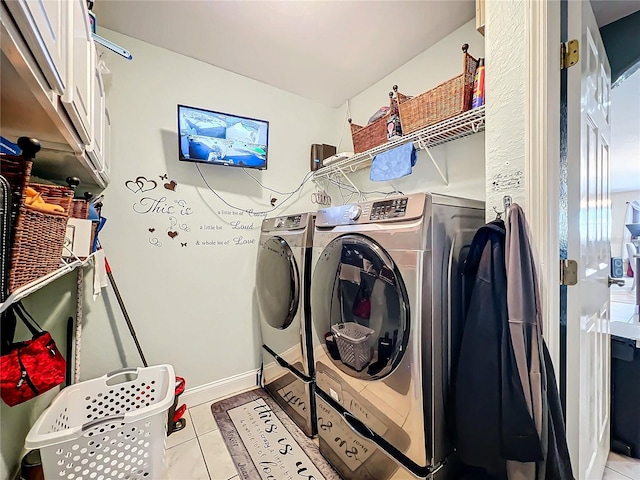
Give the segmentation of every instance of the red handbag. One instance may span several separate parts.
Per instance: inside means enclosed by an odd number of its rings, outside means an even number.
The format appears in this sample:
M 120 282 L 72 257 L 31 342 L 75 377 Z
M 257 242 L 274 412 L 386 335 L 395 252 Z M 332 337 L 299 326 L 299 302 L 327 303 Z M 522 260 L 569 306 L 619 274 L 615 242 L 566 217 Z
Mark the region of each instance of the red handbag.
M 12 406 L 22 403 L 63 383 L 65 379 L 66 361 L 58 350 L 50 334 L 42 330 L 35 320 L 31 317 L 22 304 L 18 302 L 12 306 L 2 320 L 3 324 L 3 337 L 2 341 L 3 351 L 0 357 L 0 396 L 7 405 Z M 16 318 L 20 318 L 32 335 L 32 339 L 22 342 L 13 343 L 13 334 L 15 330 Z

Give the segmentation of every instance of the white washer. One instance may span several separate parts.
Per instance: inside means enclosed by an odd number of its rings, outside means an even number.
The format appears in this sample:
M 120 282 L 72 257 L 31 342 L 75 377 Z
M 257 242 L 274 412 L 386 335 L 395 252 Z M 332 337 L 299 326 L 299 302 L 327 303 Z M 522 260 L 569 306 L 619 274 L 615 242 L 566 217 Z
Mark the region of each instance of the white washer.
M 317 213 L 313 247 L 314 268 L 311 290 L 319 444 L 321 452 L 345 479 L 374 480 L 421 478 L 446 478 L 445 463 L 452 450 L 447 438 L 445 415 L 451 355 L 455 355 L 459 337 L 458 325 L 461 315 L 461 295 L 457 265 L 477 230 L 484 222 L 484 206 L 482 202 L 423 193 L 321 210 Z
M 304 432 L 310 437 L 316 434 L 315 400 L 313 393 L 314 368 L 311 344 L 309 295 L 311 268 L 311 252 L 314 223 L 314 212 L 265 219 L 263 222 L 257 264 L 256 292 L 262 339 L 262 385 Z

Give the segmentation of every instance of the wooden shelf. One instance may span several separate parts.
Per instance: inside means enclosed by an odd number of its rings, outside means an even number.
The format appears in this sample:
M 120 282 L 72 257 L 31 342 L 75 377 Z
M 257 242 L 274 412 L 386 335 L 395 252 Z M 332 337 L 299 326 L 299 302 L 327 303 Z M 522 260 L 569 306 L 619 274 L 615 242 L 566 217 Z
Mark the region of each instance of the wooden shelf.
M 347 159 L 341 160 L 316 170 L 313 176 L 314 180 L 328 178 L 337 174 L 345 175 L 370 166 L 374 156 L 410 142 L 414 143 L 417 149 L 428 149 L 483 131 L 485 127 L 485 107 L 483 106 L 468 111 L 439 123 L 424 128 L 395 140 L 386 143 L 362 153 L 358 153 Z
M 8 308 L 14 303 L 19 301 L 56 280 L 64 276 L 80 267 L 84 267 L 93 261 L 94 254 L 92 254 L 84 260 L 80 260 L 78 259 L 62 266 L 57 270 L 28 284 L 27 284 L 12 292 L 5 302 L 0 303 L 0 314 Z

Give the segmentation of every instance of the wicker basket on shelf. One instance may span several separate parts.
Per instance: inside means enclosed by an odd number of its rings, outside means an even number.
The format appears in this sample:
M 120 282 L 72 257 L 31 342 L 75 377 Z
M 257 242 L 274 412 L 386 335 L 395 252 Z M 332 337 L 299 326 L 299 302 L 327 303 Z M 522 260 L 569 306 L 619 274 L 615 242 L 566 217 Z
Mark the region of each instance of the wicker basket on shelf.
M 38 191 L 46 203 L 60 205 L 65 212 L 45 212 L 37 211 L 26 206 L 23 200 L 20 205 L 14 231 L 13 244 L 11 252 L 11 264 L 9 276 L 9 291 L 12 292 L 24 285 L 29 283 L 54 271 L 59 268 L 66 230 L 67 222 L 71 208 L 73 193 L 70 188 L 52 185 L 27 184 Z
M 385 115 L 364 127 L 353 123 L 351 118 L 348 119 L 351 131 L 354 150 L 354 153 L 361 153 L 388 142 L 387 133 L 387 119 L 392 115 L 398 115 L 398 102 L 406 99 L 405 95 L 399 94 L 395 95 L 393 91 L 389 93 L 390 101 L 390 109 Z
M 88 219 L 88 214 L 89 202 L 85 200 L 81 199 L 74 199 L 72 203 L 71 211 L 69 217 L 73 218 L 82 219 Z
M 462 48 L 463 52 L 463 73 L 449 80 L 426 92 L 414 97 L 409 97 L 399 94 L 399 113 L 403 131 L 405 135 L 463 113 L 471 108 L 474 78 L 478 61 L 468 53 L 468 44 L 464 44 Z M 394 86 L 396 92 L 398 87 Z
M 24 204 L 26 185 L 28 183 L 31 173 L 33 162 L 22 157 L 9 155 L 0 155 L 0 171 L 10 185 L 12 193 L 19 194 L 21 198 L 20 204 Z

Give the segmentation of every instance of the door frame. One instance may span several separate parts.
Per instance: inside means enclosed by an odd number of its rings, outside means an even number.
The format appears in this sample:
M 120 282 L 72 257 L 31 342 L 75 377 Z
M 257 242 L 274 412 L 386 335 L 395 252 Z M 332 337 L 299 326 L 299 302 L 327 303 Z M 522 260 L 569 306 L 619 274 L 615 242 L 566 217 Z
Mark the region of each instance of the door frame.
M 556 372 L 560 372 L 561 362 L 560 351 L 561 345 L 560 322 L 560 229 L 558 220 L 560 212 L 560 161 L 561 135 L 560 130 L 561 74 L 560 51 L 561 41 L 575 38 L 575 34 L 567 39 L 562 39 L 561 0 L 553 0 L 549 2 L 527 2 L 526 49 L 528 56 L 525 61 L 527 83 L 526 87 L 525 164 L 525 190 L 533 245 L 539 261 L 542 298 L 542 313 L 544 334 Z M 579 424 L 576 411 L 569 410 L 565 412 L 567 440 L 574 472 L 578 472 L 579 446 L 574 442 Z M 571 18 L 568 18 L 567 34 L 572 35 Z M 574 101 L 569 100 L 568 108 L 580 108 Z M 579 321 L 579 318 L 568 318 L 567 321 Z M 567 379 L 573 373 L 567 370 Z M 575 68 L 581 68 L 579 63 Z
M 525 142 L 525 195 L 533 246 L 538 258 L 540 288 L 542 292 L 542 315 L 544 336 L 556 371 L 560 368 L 560 300 L 559 249 L 560 233 L 558 224 L 560 195 L 559 189 L 560 167 L 560 89 L 561 83 L 560 68 L 561 18 L 560 1 L 542 2 L 527 2 L 526 22 L 527 42 L 525 65 L 527 69 Z

